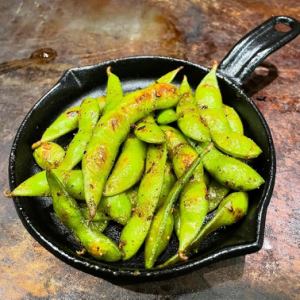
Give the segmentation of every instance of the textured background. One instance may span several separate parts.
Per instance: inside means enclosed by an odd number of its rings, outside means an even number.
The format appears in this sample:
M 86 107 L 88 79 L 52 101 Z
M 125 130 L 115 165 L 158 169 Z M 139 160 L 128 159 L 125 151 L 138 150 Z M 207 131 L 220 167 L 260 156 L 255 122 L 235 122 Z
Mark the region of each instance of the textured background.
M 97 63 L 104 60 L 138 54 L 153 54 L 173 56 L 209 66 L 213 59 L 220 60 L 237 40 L 249 30 L 273 15 L 284 14 L 300 18 L 299 1 L 295 0 L 238 0 L 216 1 L 159 0 L 140 1 L 136 0 L 70 1 L 63 0 L 43 1 L 10 1 L 0 0 L 0 63 L 0 121 L 0 185 L 1 191 L 8 187 L 7 162 L 12 141 L 17 129 L 28 110 L 58 79 L 63 71 L 71 67 Z M 274 54 L 259 68 L 246 86 L 249 95 L 255 100 L 271 127 L 277 152 L 277 174 L 275 190 L 268 210 L 264 246 L 260 252 L 243 257 L 235 258 L 214 264 L 182 277 L 153 283 L 119 286 L 76 270 L 55 258 L 31 238 L 20 222 L 11 201 L 1 196 L 0 219 L 0 299 L 193 299 L 239 299 L 299 299 L 300 291 L 300 204 L 300 167 L 300 127 L 299 123 L 300 39 L 298 38 Z M 54 49 L 58 54 L 48 65 L 38 60 L 27 59 L 35 50 L 46 47 Z

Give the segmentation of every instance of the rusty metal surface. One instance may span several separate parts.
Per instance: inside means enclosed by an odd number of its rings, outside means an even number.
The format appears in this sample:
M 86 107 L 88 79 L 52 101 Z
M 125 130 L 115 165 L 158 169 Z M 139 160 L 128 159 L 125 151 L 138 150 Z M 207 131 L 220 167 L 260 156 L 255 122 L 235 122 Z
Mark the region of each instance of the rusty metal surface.
M 0 109 L 0 186 L 2 190 L 8 187 L 7 166 L 9 151 L 17 128 L 30 108 L 58 79 L 64 70 L 70 67 L 96 63 L 108 59 L 139 54 L 167 55 L 185 59 L 208 66 L 213 59 L 220 60 L 235 42 L 250 29 L 272 15 L 284 14 L 300 18 L 299 0 L 243 0 L 213 1 L 161 0 L 137 1 L 108 0 L 70 1 L 63 0 L 45 1 L 0 0 L 0 63 Z M 159 282 L 120 286 L 78 271 L 58 260 L 38 244 L 26 231 L 18 218 L 12 203 L 1 195 L 0 220 L 0 299 L 213 299 L 299 299 L 300 291 L 300 187 L 300 167 L 300 124 L 299 120 L 300 42 L 298 38 L 269 58 L 263 67 L 259 68 L 246 87 L 248 92 L 259 106 L 271 127 L 277 151 L 277 176 L 275 189 L 267 215 L 265 239 L 263 249 L 257 253 L 217 263 L 182 277 Z M 46 65 L 39 57 L 27 60 L 34 51 L 41 48 L 52 48 L 58 55 Z

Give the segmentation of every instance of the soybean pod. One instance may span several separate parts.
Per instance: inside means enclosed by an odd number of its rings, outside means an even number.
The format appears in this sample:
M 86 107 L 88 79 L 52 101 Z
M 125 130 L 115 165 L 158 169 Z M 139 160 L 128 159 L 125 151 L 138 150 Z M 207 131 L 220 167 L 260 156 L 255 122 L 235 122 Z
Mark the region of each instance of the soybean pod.
M 143 243 L 148 233 L 150 227 L 154 212 L 157 206 L 161 192 L 164 178 L 164 173 L 167 156 L 166 144 L 160 145 L 151 145 L 148 147 L 145 172 L 140 184 L 138 192 L 138 197 L 136 206 L 131 217 L 121 232 L 120 243 L 120 247 L 124 253 L 123 259 L 126 260 L 130 259 L 139 249 Z
M 53 200 L 53 207 L 56 215 L 65 226 L 71 230 L 90 255 L 97 259 L 111 262 L 121 260 L 121 254 L 116 244 L 106 236 L 88 226 L 88 222 L 82 215 L 76 202 L 66 191 L 64 186 L 50 169 L 46 174 L 50 189 Z
M 51 169 L 56 168 L 60 165 L 63 160 L 65 156 L 65 152 L 63 148 L 59 145 L 53 142 L 45 142 L 41 144 L 41 146 L 34 150 L 33 155 L 34 158 L 37 164 L 43 169 Z
M 127 190 L 137 183 L 140 179 L 143 173 L 144 169 L 146 154 L 146 145 L 141 141 L 133 136 L 129 136 L 125 142 L 120 155 L 106 183 L 104 191 L 104 196 L 113 196 L 123 192 Z
M 138 139 L 147 143 L 156 144 L 160 144 L 165 142 L 165 138 L 164 134 L 160 128 L 156 123 L 154 118 L 153 115 L 149 115 L 141 120 L 135 125 L 134 132 L 135 135 Z
M 186 76 L 185 75 L 180 87 L 180 95 L 181 93 L 180 99 L 178 103 L 176 111 L 178 116 L 178 120 L 177 122 L 178 126 L 183 133 L 188 137 L 200 142 L 205 142 L 210 141 L 210 136 L 209 129 L 202 122 L 200 118 L 200 112 L 198 108 L 195 104 L 194 97 Z
M 78 125 L 79 129 L 69 145 L 67 149 L 66 154 L 63 160 L 59 165 L 59 169 L 66 170 L 70 170 L 74 168 L 82 159 L 84 152 L 91 137 L 95 126 L 99 118 L 100 111 L 97 99 L 88 97 L 89 98 L 84 99 L 80 106 L 79 121 Z
M 91 220 L 93 218 L 102 195 L 103 189 L 114 162 L 120 146 L 127 136 L 130 130 L 130 125 L 135 123 L 139 120 L 148 115 L 153 111 L 157 109 L 162 109 L 171 107 L 177 104 L 178 100 L 178 93 L 176 87 L 169 84 L 153 84 L 150 87 L 137 91 L 125 96 L 121 104 L 115 109 L 102 116 L 95 128 L 93 135 L 88 145 L 86 153 L 83 158 L 82 165 L 84 180 L 84 184 L 85 198 L 90 211 Z
M 242 135 L 244 134 L 244 131 L 242 122 L 237 112 L 231 107 L 227 105 L 224 105 L 223 108 L 224 112 L 229 124 L 230 128 L 233 132 L 236 132 Z
M 34 149 L 38 147 L 44 142 L 52 141 L 72 131 L 77 128 L 78 124 L 78 119 L 80 108 L 79 106 L 76 106 L 69 108 L 57 117 L 53 123 L 49 126 L 43 134 L 41 139 L 37 142 L 32 145 L 32 149 Z
M 111 68 L 110 65 L 107 69 L 107 73 L 108 77 L 106 95 L 106 102 L 103 113 L 104 114 L 114 109 L 122 102 L 123 96 L 123 92 L 121 83 L 119 77 L 111 72 Z
M 170 109 L 161 110 L 163 111 L 158 112 L 157 117 L 156 119 L 158 124 L 163 125 L 164 125 L 177 121 L 178 117 L 176 111 L 174 109 L 168 108 Z

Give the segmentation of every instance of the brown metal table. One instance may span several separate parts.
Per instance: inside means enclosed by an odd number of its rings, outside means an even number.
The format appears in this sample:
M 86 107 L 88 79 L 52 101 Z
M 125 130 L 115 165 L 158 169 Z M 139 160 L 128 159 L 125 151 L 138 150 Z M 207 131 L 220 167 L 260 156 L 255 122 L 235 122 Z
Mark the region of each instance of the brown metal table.
M 8 187 L 7 163 L 11 144 L 17 128 L 30 108 L 58 79 L 63 71 L 71 67 L 92 64 L 105 60 L 124 56 L 148 54 L 173 56 L 209 66 L 213 59 L 220 60 L 236 41 L 249 30 L 271 16 L 283 14 L 300 18 L 300 6 L 298 0 L 238 0 L 217 1 L 203 0 L 156 0 L 140 1 L 136 0 L 70 1 L 57 0 L 53 1 L 10 1 L 0 0 L 0 63 L 0 125 L 1 191 Z M 0 215 L 0 299 L 198 299 L 299 299 L 300 295 L 300 187 L 300 167 L 300 124 L 299 120 L 300 42 L 298 38 L 273 55 L 258 69 L 245 87 L 262 111 L 272 129 L 277 155 L 277 174 L 275 190 L 268 210 L 264 246 L 260 252 L 243 257 L 235 258 L 214 264 L 179 278 L 157 282 L 120 286 L 81 272 L 63 263 L 39 245 L 27 232 L 18 218 L 12 202 L 1 196 Z M 57 56 L 32 59 L 26 59 L 35 51 L 42 48 L 50 48 L 56 50 Z

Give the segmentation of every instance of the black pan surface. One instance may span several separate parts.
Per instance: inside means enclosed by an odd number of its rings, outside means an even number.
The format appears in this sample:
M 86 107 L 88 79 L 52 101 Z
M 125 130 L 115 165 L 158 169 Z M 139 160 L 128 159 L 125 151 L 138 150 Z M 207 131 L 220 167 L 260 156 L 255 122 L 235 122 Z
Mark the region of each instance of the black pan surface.
M 254 162 L 253 166 L 264 178 L 266 182 L 260 189 L 250 193 L 250 205 L 248 215 L 239 223 L 234 226 L 218 231 L 203 242 L 199 253 L 186 262 L 180 263 L 172 267 L 160 270 L 144 270 L 143 248 L 136 257 L 127 262 L 107 263 L 98 261 L 87 255 L 81 257 L 75 253 L 79 246 L 70 233 L 54 216 L 50 198 L 37 198 L 15 197 L 14 202 L 18 213 L 24 225 L 33 237 L 57 257 L 83 271 L 113 280 L 122 281 L 150 280 L 161 278 L 168 278 L 179 275 L 221 259 L 246 254 L 257 251 L 262 247 L 266 212 L 273 190 L 275 178 L 275 151 L 270 131 L 266 122 L 254 103 L 248 98 L 240 88 L 240 84 L 254 69 L 253 64 L 257 65 L 263 58 L 299 34 L 299 22 L 287 17 L 274 17 L 278 18 L 287 18 L 294 34 L 289 39 L 273 48 L 259 60 L 248 62 L 247 67 L 251 66 L 246 75 L 236 74 L 231 66 L 232 59 L 237 56 L 231 54 L 247 37 L 237 44 L 221 64 L 218 76 L 224 103 L 234 107 L 241 117 L 245 127 L 246 135 L 252 138 L 263 150 L 263 154 Z M 43 132 L 56 117 L 67 108 L 77 104 L 86 96 L 97 96 L 105 93 L 107 77 L 106 68 L 111 65 L 113 71 L 120 77 L 125 92 L 144 87 L 167 72 L 180 66 L 184 67 L 175 80 L 176 85 L 180 83 L 184 73 L 188 76 L 191 86 L 195 89 L 199 82 L 208 72 L 207 68 L 189 62 L 167 57 L 142 56 L 125 58 L 110 61 L 91 66 L 68 70 L 51 90 L 37 102 L 27 115 L 19 128 L 13 144 L 9 161 L 9 170 L 10 188 L 12 189 L 39 170 L 32 156 L 31 145 L 40 138 Z M 177 248 L 177 241 L 174 235 L 167 250 L 159 258 L 158 263 L 165 261 L 170 255 L 174 254 Z M 116 223 L 107 229 L 105 233 L 117 241 L 121 229 Z M 59 139 L 60 144 L 65 145 L 71 140 L 72 133 Z M 272 18 L 256 29 L 252 33 L 260 29 L 265 25 L 278 19 Z

